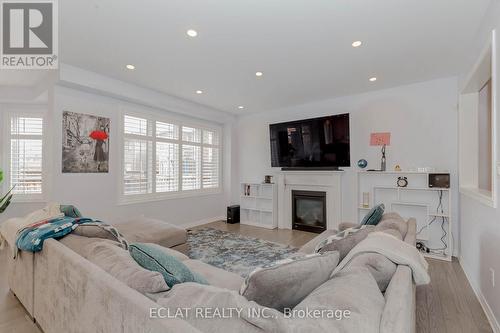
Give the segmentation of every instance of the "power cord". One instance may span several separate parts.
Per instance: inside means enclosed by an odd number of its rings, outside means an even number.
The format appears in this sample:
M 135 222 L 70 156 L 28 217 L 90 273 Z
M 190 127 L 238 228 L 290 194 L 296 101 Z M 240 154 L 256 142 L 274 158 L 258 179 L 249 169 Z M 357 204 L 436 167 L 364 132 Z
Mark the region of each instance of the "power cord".
M 422 252 L 431 253 L 444 254 L 448 246 L 445 240 L 446 236 L 448 235 L 444 225 L 448 222 L 448 218 L 444 216 L 441 216 L 441 223 L 442 235 L 440 240 L 444 247 L 438 248 L 432 248 L 428 247 L 422 242 L 417 242 L 416 246 L 418 250 Z M 439 198 L 439 202 L 436 210 L 436 214 L 444 215 L 443 198 L 443 192 L 441 189 L 438 193 Z M 416 235 L 418 235 L 426 228 L 431 226 L 438 218 L 438 216 L 434 216 L 434 217 L 429 224 L 424 226 L 418 231 Z

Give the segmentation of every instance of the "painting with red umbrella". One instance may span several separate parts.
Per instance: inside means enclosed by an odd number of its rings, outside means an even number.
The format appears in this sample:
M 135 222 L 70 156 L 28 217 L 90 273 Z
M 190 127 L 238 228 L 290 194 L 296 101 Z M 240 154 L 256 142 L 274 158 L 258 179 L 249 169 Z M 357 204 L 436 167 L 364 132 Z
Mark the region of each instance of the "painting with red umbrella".
M 110 119 L 108 118 L 73 112 L 63 111 L 63 120 L 62 173 L 107 173 L 109 170 L 109 145 Z

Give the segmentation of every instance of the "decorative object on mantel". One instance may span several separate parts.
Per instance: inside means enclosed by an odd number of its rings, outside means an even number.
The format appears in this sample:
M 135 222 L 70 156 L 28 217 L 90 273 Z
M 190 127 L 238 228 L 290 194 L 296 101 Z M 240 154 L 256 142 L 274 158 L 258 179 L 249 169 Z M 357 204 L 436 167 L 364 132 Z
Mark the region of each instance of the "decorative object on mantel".
M 403 170 L 401 168 L 400 165 L 396 165 L 394 169 L 394 171 L 399 172 Z
M 368 192 L 363 192 L 363 199 L 362 204 L 363 208 L 369 208 L 370 197 L 370 193 Z
M 365 160 L 367 159 L 360 159 L 357 163 L 358 167 L 362 169 L 366 168 L 368 164 L 369 163 Z
M 251 185 L 249 184 L 244 184 L 244 195 L 246 196 L 250 196 L 251 194 Z
M 64 111 L 62 123 L 63 125 L 62 150 L 62 173 L 107 173 L 109 169 L 109 143 L 110 119 L 104 117 Z
M 408 181 L 407 177 L 398 177 L 397 184 L 398 187 L 407 187 L 408 185 Z
M 266 184 L 271 184 L 273 183 L 272 179 L 273 181 L 273 176 L 271 175 L 265 175 L 264 182 Z
M 390 145 L 390 141 L 391 133 L 389 132 L 385 132 L 383 133 L 371 133 L 370 141 L 370 145 L 373 146 L 382 146 L 381 152 L 382 152 L 381 162 L 381 166 L 380 171 L 386 171 L 386 146 Z

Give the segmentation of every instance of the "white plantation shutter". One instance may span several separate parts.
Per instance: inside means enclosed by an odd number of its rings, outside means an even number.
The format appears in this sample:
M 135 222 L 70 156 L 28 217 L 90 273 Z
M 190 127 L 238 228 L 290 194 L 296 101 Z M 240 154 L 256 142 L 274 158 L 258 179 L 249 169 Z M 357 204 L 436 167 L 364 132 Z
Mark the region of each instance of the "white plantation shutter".
M 125 139 L 124 152 L 124 190 L 125 194 L 144 194 L 153 192 L 151 184 L 152 180 L 151 173 L 149 170 L 151 164 L 152 150 L 152 143 L 146 140 Z
M 187 142 L 200 143 L 201 141 L 201 129 L 197 129 L 197 128 L 183 126 L 182 129 L 182 140 Z
M 219 184 L 219 149 L 211 147 L 203 147 L 203 165 L 202 167 L 203 171 L 202 180 L 203 188 L 217 188 Z
M 10 185 L 15 187 L 13 193 L 23 195 L 41 195 L 43 192 L 43 118 L 39 117 L 31 117 L 17 116 L 13 115 L 10 119 L 11 126 L 10 135 Z
M 124 123 L 124 132 L 125 136 L 124 143 L 124 185 L 124 194 L 128 195 L 145 194 L 152 193 L 152 171 L 151 171 L 153 152 L 152 139 L 148 136 L 151 132 L 151 127 L 150 122 L 146 119 L 135 117 L 125 116 Z
M 203 132 L 203 143 L 205 144 L 214 145 L 218 145 L 219 143 L 219 139 L 217 131 L 205 130 Z
M 124 133 L 126 134 L 130 134 L 143 136 L 147 136 L 148 134 L 148 123 L 147 119 L 129 116 L 125 116 L 124 129 Z
M 179 137 L 179 126 L 174 124 L 166 123 L 157 121 L 156 124 L 156 134 L 157 138 L 161 138 L 168 139 L 177 140 Z
M 201 146 L 196 146 L 184 144 L 182 147 L 182 190 L 193 190 L 201 188 Z
M 185 126 L 173 121 L 162 121 L 154 119 L 125 115 L 124 120 L 124 195 L 158 196 L 179 193 L 186 191 L 202 191 L 206 189 L 212 191 L 220 187 L 220 134 L 219 130 L 205 129 L 195 126 Z
M 162 142 L 156 142 L 156 192 L 173 192 L 178 191 L 179 179 L 179 145 L 174 143 Z
M 202 184 L 203 188 L 218 188 L 220 183 L 219 175 L 220 171 L 219 144 L 219 134 L 217 131 L 209 130 L 203 130 L 203 138 L 202 177 Z

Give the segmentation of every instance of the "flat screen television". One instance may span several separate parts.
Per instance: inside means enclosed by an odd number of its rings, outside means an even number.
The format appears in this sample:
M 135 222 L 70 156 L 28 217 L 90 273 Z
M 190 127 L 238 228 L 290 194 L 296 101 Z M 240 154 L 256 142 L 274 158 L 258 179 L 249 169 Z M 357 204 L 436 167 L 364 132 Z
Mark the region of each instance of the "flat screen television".
M 340 114 L 331 116 L 283 123 L 270 124 L 271 155 L 272 167 L 292 168 L 303 169 L 313 168 L 318 169 L 336 169 L 340 167 L 350 167 L 350 146 L 349 123 L 349 114 Z

